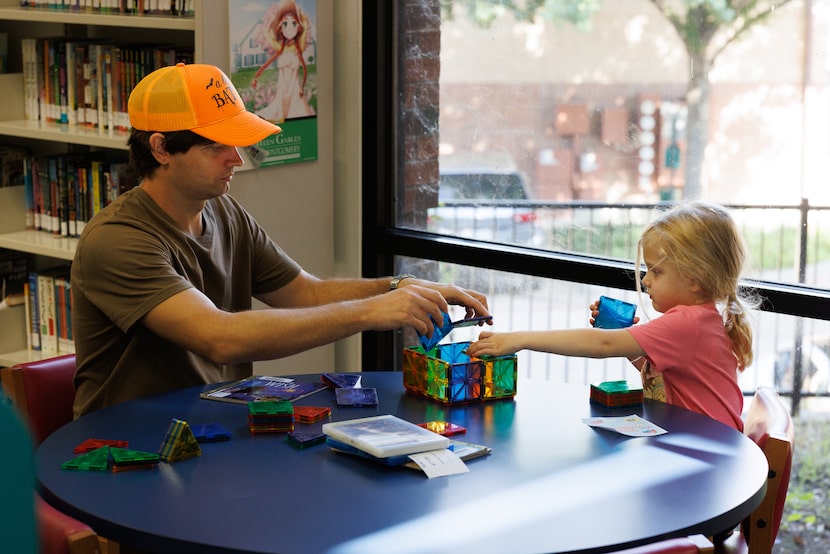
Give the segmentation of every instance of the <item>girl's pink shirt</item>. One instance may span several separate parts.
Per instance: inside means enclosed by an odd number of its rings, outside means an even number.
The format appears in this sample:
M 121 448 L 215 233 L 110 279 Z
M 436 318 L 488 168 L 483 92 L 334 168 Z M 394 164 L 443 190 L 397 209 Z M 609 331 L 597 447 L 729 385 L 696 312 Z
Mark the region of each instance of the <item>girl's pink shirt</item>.
M 741 416 L 743 405 L 743 395 L 737 383 L 737 360 L 732 351 L 732 345 L 723 324 L 723 320 L 714 303 L 710 302 L 702 305 L 688 306 L 683 305 L 672 308 L 656 319 L 630 327 L 629 331 L 645 352 L 653 374 L 662 377 L 666 402 L 707 415 L 741 431 L 743 427 Z

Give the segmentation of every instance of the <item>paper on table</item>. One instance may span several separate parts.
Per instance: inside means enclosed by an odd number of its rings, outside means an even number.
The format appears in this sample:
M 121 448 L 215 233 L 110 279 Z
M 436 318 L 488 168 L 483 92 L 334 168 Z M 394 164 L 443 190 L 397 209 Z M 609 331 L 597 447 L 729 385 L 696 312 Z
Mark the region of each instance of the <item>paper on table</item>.
M 634 414 L 628 416 L 614 417 L 598 417 L 584 418 L 583 422 L 593 427 L 597 427 L 614 431 L 624 435 L 635 437 L 652 436 L 666 433 L 667 431 L 652 423 Z
M 409 458 L 417 464 L 426 474 L 428 478 L 444 476 L 469 472 L 467 465 L 461 460 L 457 454 L 448 449 L 440 449 L 410 455 Z

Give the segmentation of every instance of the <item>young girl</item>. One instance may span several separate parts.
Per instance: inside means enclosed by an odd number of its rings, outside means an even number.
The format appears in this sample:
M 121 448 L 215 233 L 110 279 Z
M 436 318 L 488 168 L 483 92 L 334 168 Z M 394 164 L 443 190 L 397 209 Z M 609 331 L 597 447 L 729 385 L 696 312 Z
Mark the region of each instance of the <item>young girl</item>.
M 681 205 L 665 212 L 645 229 L 639 242 L 636 267 L 647 267 L 642 279 L 638 270 L 636 282 L 638 294 L 647 293 L 655 310 L 662 313 L 661 317 L 623 329 L 583 329 L 497 333 L 485 332 L 467 349 L 470 356 L 503 355 L 525 349 L 563 355 L 596 358 L 626 356 L 641 373 L 645 397 L 663 401 L 705 414 L 739 430 L 743 428 L 741 417 L 743 396 L 737 382 L 737 371 L 743 371 L 752 361 L 752 336 L 747 310 L 757 302 L 743 295 L 738 283 L 745 256 L 744 246 L 736 226 L 726 209 L 714 204 L 695 202 Z M 597 313 L 597 303 L 591 306 L 592 322 Z

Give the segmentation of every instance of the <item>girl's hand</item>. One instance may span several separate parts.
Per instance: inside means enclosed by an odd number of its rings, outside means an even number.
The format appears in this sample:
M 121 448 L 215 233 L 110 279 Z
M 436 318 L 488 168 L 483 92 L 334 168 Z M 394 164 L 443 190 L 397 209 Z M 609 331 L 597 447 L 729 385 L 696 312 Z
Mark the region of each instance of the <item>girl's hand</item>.
M 595 322 L 595 318 L 599 315 L 599 310 L 598 312 L 600 300 L 597 300 L 589 306 L 590 314 L 589 322 L 592 327 Z M 633 319 L 633 324 L 637 324 L 640 320 L 639 316 L 635 315 Z
M 599 312 L 598 310 L 599 306 L 599 300 L 594 301 L 589 307 L 590 315 L 589 322 L 592 327 L 595 322 L 595 318 L 598 316 Z
M 470 344 L 467 349 L 467 354 L 472 357 L 479 357 L 484 355 L 495 356 L 501 356 L 515 353 L 520 348 L 516 339 L 516 334 L 512 333 L 497 333 L 482 331 L 479 336 L 478 340 Z

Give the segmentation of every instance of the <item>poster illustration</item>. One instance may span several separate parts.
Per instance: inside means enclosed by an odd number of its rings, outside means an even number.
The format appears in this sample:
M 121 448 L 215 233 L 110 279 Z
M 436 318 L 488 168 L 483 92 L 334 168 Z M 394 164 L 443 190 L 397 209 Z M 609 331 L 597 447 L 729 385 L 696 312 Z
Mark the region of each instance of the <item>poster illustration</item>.
M 318 157 L 316 22 L 316 0 L 229 0 L 230 47 L 231 51 L 230 77 L 241 96 L 248 110 L 280 126 L 283 131 L 247 148 L 248 154 L 258 168 L 312 160 Z

